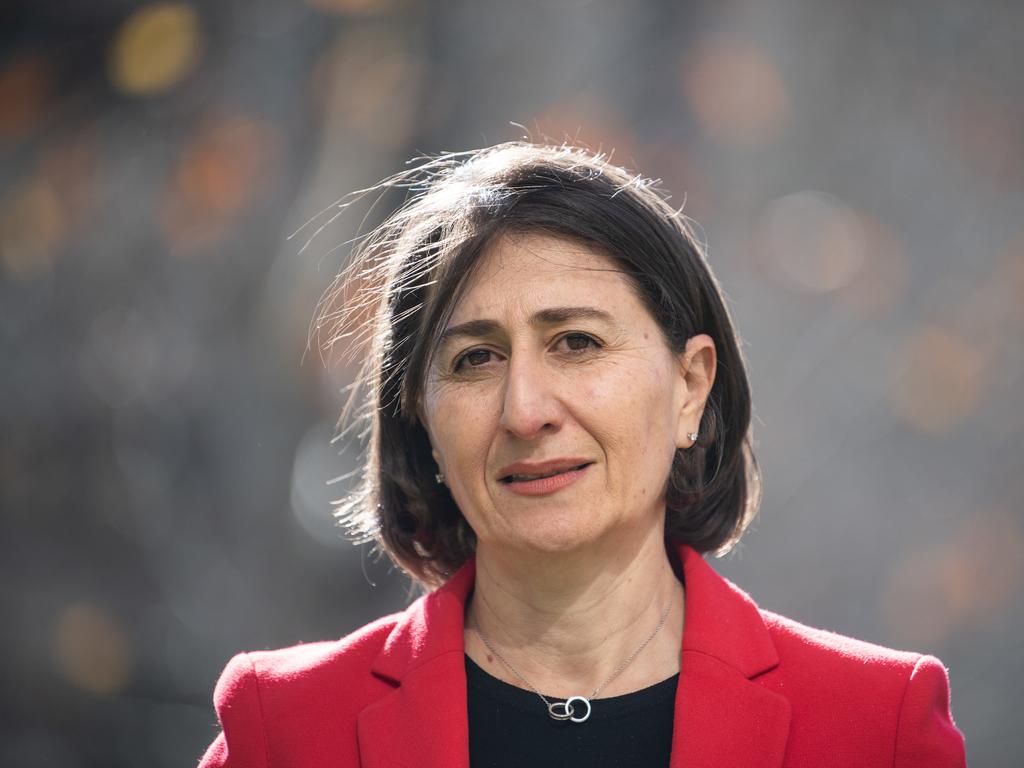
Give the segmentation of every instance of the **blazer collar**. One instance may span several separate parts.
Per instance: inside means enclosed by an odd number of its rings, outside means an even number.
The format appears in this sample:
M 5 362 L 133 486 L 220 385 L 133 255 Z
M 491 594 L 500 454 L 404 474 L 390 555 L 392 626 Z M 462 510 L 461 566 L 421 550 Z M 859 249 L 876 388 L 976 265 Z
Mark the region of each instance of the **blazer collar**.
M 470 559 L 441 587 L 416 600 L 403 614 L 389 636 L 371 669 L 374 674 L 397 683 L 401 682 L 410 670 L 444 655 L 455 652 L 464 653 L 464 618 L 465 604 L 475 582 L 475 560 Z
M 778 654 L 756 604 L 745 592 L 715 572 L 699 553 L 682 544 L 676 551 L 682 563 L 685 587 L 685 606 L 680 678 L 676 694 L 671 768 L 726 766 L 738 768 L 776 768 L 783 763 L 791 716 L 789 700 L 757 682 L 755 678 L 779 665 Z
M 689 546 L 673 543 L 669 552 L 680 566 L 685 586 L 685 612 L 679 685 L 676 696 L 671 768 L 699 768 L 722 765 L 771 768 L 782 764 L 789 725 L 789 701 L 752 680 L 779 664 L 779 658 L 756 604 L 746 593 L 716 573 L 703 557 Z M 372 673 L 396 685 L 392 692 L 363 710 L 358 721 L 359 745 L 363 768 L 403 766 L 469 768 L 463 626 L 465 604 L 475 579 L 475 561 L 469 560 L 442 587 L 418 599 L 402 614 L 372 666 Z

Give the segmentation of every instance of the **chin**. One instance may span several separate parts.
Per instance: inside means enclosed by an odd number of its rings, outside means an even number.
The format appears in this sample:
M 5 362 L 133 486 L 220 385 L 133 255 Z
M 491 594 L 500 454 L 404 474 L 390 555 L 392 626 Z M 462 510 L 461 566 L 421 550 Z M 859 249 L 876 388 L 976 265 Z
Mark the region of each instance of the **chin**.
M 538 519 L 521 520 L 514 533 L 515 546 L 539 552 L 553 553 L 564 553 L 579 549 L 595 542 L 600 538 L 601 532 L 594 523 L 593 517 L 587 520 L 573 519 L 566 516 L 548 516 Z

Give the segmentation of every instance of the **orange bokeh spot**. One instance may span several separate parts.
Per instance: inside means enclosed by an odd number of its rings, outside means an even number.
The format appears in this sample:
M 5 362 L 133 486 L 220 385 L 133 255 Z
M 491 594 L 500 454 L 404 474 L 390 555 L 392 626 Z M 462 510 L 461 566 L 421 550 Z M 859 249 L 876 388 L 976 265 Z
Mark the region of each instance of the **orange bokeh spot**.
M 63 236 L 66 226 L 65 218 L 54 186 L 45 179 L 37 176 L 17 186 L 0 201 L 0 267 L 4 273 L 18 280 L 29 280 L 49 272 L 53 266 L 55 248 Z
M 925 325 L 915 330 L 904 344 L 899 356 L 902 365 L 895 370 L 896 378 L 891 393 L 890 404 L 896 416 L 912 430 L 931 435 L 945 434 L 963 423 L 977 408 L 987 387 L 989 356 L 980 346 L 958 333 L 936 325 Z
M 329 13 L 347 15 L 372 15 L 389 11 L 404 4 L 402 0 L 306 0 L 308 6 L 317 10 Z
M 65 608 L 57 618 L 54 639 L 54 652 L 59 668 L 68 681 L 85 690 L 100 694 L 111 694 L 122 690 L 130 679 L 132 663 L 130 642 L 124 627 L 112 616 L 98 607 L 87 603 L 76 603 Z
M 564 141 L 583 146 L 607 155 L 612 162 L 633 171 L 638 164 L 639 141 L 633 131 L 613 105 L 596 94 L 588 94 L 551 105 L 525 126 L 537 140 L 548 140 L 556 144 Z
M 902 240 L 895 231 L 873 216 L 859 210 L 858 214 L 864 241 L 864 262 L 856 277 L 839 295 L 842 300 L 864 313 L 884 311 L 893 308 L 906 292 L 909 276 L 909 260 Z
M 211 243 L 220 238 L 239 214 L 261 194 L 268 182 L 279 171 L 283 140 L 278 129 L 271 124 L 244 116 L 234 115 L 211 119 L 203 123 L 191 137 L 179 161 L 161 211 L 161 223 L 164 233 L 174 245 L 187 248 Z
M 420 119 L 418 91 L 421 86 L 422 65 L 409 48 L 408 42 L 393 32 L 379 30 L 371 32 L 363 31 L 343 34 L 321 57 L 311 75 L 310 82 L 315 100 L 326 112 L 326 131 L 331 132 L 349 132 L 375 147 L 392 149 L 403 147 L 416 128 L 416 121 Z
M 19 139 L 27 135 L 43 115 L 51 95 L 53 84 L 53 70 L 47 60 L 40 53 L 16 57 L 0 70 L 0 141 L 9 141 Z
M 775 62 L 765 51 L 749 42 L 733 39 L 717 39 L 703 44 L 692 54 L 685 57 L 682 63 L 683 90 L 706 134 L 723 145 L 745 147 L 762 144 L 775 138 L 783 128 L 789 116 L 790 98 L 782 74 Z
M 949 124 L 952 131 L 952 139 L 963 159 L 975 169 L 990 176 L 1011 181 L 1017 178 L 1021 168 L 1022 156 L 1018 131 L 1013 114 L 1006 103 L 986 94 L 983 88 L 970 87 L 960 106 L 960 110 Z
M 903 556 L 890 574 L 882 594 L 881 612 L 887 625 L 900 642 L 915 647 L 936 647 L 955 631 L 976 631 L 979 622 L 997 622 L 1019 599 L 1024 582 L 1024 535 L 1019 522 L 1003 510 L 966 510 L 970 518 L 945 542 L 915 549 Z

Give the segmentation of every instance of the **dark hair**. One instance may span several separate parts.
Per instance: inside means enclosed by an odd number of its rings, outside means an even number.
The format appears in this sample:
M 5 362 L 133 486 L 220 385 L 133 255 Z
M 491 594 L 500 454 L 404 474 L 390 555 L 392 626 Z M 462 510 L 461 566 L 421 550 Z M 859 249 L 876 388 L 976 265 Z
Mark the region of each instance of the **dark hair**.
M 501 233 L 538 233 L 574 239 L 607 254 L 616 262 L 660 327 L 667 345 L 678 355 L 692 335 L 707 333 L 717 346 L 717 371 L 694 447 L 676 451 L 667 485 L 666 535 L 702 551 L 724 552 L 734 545 L 756 513 L 762 485 L 750 438 L 751 395 L 737 339 L 720 290 L 686 218 L 668 204 L 652 182 L 610 163 L 607 157 L 578 147 L 511 142 L 475 151 L 432 158 L 381 183 L 373 189 L 406 188 L 409 200 L 364 240 L 322 299 L 316 320 L 316 333 L 326 332 L 325 349 L 342 340 L 353 349 L 368 350 L 339 424 L 360 425 L 369 447 L 359 486 L 336 508 L 340 520 L 358 540 L 375 542 L 400 567 L 425 587 L 436 586 L 475 553 L 475 537 L 445 485 L 437 483 L 429 439 L 419 416 L 424 380 L 440 336 L 486 247 Z

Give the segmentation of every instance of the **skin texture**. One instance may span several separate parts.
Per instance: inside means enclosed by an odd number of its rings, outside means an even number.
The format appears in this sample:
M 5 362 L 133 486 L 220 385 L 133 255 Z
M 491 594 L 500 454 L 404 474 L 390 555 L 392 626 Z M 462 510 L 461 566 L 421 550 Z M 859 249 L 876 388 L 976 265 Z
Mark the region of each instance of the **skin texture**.
M 470 321 L 493 320 L 491 329 L 449 339 L 436 354 L 425 386 L 422 417 L 432 443 L 435 458 L 458 505 L 477 536 L 477 581 L 466 612 L 466 648 L 471 657 L 494 675 L 520 687 L 526 686 L 487 651 L 472 628 L 478 625 L 505 657 L 543 693 L 559 696 L 591 693 L 651 634 L 667 605 L 672 605 L 667 623 L 655 639 L 599 697 L 618 695 L 658 682 L 678 672 L 684 596 L 664 549 L 665 487 L 675 449 L 693 445 L 686 433 L 696 431 L 714 378 L 715 349 L 708 335 L 693 336 L 681 354 L 674 354 L 636 293 L 609 258 L 581 243 L 539 234 L 502 236 L 490 246 L 449 324 L 450 329 Z M 577 482 L 547 496 L 518 496 L 500 481 L 501 469 L 516 461 L 540 461 L 573 456 L 594 462 Z M 610 314 L 610 319 L 584 317 L 537 323 L 537 312 L 563 307 L 590 307 Z

